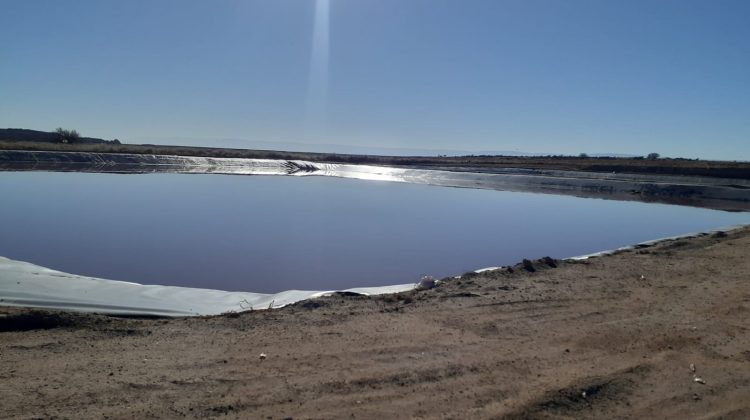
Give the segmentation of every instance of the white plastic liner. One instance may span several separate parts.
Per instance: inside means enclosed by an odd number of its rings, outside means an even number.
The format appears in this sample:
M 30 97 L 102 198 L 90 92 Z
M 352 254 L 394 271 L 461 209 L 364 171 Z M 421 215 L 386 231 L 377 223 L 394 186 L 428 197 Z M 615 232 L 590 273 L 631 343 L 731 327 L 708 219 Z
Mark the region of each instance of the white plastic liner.
M 273 294 L 265 294 L 245 292 L 230 292 L 217 290 L 141 284 L 74 275 L 28 263 L 0 257 L 0 306 L 32 307 L 123 315 L 146 316 L 184 316 L 211 315 L 255 309 L 279 308 L 303 300 L 331 294 L 337 291 L 309 291 L 291 290 Z M 380 287 L 355 288 L 338 291 L 367 295 L 397 293 L 415 289 L 415 283 Z

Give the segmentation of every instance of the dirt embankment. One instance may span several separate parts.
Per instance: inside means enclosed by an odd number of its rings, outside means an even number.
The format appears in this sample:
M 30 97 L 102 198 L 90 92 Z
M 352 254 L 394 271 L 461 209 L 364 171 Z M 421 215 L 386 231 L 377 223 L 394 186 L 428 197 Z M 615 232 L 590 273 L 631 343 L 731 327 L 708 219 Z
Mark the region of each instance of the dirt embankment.
M 7 418 L 173 418 L 177 417 L 282 418 L 487 418 L 496 417 L 519 418 L 750 418 L 750 232 L 747 228 L 721 235 L 676 240 L 583 262 L 535 261 L 526 270 L 523 265 L 447 281 L 432 290 L 377 297 L 336 296 L 303 302 L 283 309 L 215 317 L 176 319 L 122 319 L 102 316 L 5 310 L 8 315 L 0 319 L 0 412 Z

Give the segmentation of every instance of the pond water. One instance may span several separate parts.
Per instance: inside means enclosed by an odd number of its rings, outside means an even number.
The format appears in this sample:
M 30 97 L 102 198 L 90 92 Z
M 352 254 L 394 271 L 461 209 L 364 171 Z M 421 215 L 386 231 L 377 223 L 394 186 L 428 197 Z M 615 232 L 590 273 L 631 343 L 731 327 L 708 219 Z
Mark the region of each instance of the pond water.
M 317 290 L 409 283 L 428 273 L 438 278 L 484 267 L 512 264 L 524 258 L 554 257 L 561 258 L 610 249 L 652 239 L 750 222 L 750 215 L 669 205 L 587 199 L 565 196 L 442 187 L 324 177 L 248 176 L 159 174 L 137 175 L 31 172 L 8 172 L 0 174 L 0 255 L 75 274 L 145 283 L 268 293 L 292 289 Z

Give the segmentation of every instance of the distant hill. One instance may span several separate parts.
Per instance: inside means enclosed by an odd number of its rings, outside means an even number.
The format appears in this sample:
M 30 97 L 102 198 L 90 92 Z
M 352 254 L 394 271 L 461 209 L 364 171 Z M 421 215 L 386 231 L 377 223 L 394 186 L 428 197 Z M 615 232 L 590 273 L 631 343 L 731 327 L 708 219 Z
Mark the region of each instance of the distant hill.
M 27 142 L 60 143 L 62 139 L 58 133 L 54 132 L 48 132 L 26 129 L 8 128 L 6 129 L 0 129 L 0 140 L 10 141 Z M 79 137 L 76 141 L 77 143 L 92 144 L 119 144 L 119 141 L 115 140 L 110 141 L 98 138 L 84 137 Z

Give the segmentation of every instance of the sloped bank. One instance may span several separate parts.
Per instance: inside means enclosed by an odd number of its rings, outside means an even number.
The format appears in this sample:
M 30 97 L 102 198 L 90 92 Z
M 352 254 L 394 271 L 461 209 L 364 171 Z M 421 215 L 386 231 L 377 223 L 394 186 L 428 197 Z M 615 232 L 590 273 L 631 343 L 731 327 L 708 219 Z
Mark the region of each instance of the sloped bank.
M 135 174 L 154 173 L 321 176 L 388 181 L 454 187 L 568 195 L 581 197 L 674 204 L 730 211 L 750 211 L 750 180 L 709 177 L 637 174 L 510 168 L 497 168 L 474 173 L 472 167 L 444 168 L 440 170 L 418 167 L 396 167 L 312 162 L 301 160 L 285 160 L 197 157 L 162 155 L 75 152 L 53 152 L 0 150 L 0 171 L 49 171 Z

